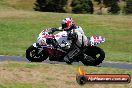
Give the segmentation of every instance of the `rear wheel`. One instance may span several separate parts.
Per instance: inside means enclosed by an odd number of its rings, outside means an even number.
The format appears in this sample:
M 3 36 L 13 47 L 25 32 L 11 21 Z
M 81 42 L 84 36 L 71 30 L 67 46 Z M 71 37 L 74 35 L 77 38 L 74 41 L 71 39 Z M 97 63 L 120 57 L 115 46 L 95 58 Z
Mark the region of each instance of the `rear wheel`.
M 101 64 L 105 57 L 105 52 L 100 48 L 96 46 L 88 46 L 85 52 L 86 56 L 85 54 L 86 58 L 83 58 L 85 59 L 81 62 L 85 65 L 88 65 L 95 66 L 100 64 L 100 62 Z
M 38 49 L 32 45 L 26 50 L 26 57 L 29 61 L 34 62 L 41 62 L 47 59 L 48 58 L 48 54 L 47 53 L 43 51 L 38 54 L 36 53 L 38 53 Z
M 85 65 L 90 65 L 93 66 L 91 65 L 95 62 L 94 58 L 91 58 L 93 57 L 86 55 L 88 54 L 84 54 L 82 58 L 84 59 L 81 59 L 81 62 Z

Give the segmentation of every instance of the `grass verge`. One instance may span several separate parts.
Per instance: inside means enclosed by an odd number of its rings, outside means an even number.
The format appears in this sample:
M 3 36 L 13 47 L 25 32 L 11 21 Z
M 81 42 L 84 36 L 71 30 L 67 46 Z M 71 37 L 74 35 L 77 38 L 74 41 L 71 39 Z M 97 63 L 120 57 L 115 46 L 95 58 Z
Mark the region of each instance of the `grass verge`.
M 76 82 L 76 78 L 77 70 L 79 66 L 64 65 L 54 64 L 35 63 L 28 63 L 10 62 L 1 62 L 0 65 L 0 87 L 3 88 L 86 88 L 90 87 L 95 88 L 113 88 L 111 87 L 118 88 L 130 88 L 132 87 L 132 83 L 126 84 L 87 84 L 83 86 L 78 85 Z M 112 74 L 110 73 L 119 74 L 128 74 L 132 75 L 132 71 L 130 70 L 119 69 L 109 68 L 97 67 L 93 67 L 89 66 L 89 67 L 84 66 L 84 69 L 88 72 L 86 73 L 105 74 Z

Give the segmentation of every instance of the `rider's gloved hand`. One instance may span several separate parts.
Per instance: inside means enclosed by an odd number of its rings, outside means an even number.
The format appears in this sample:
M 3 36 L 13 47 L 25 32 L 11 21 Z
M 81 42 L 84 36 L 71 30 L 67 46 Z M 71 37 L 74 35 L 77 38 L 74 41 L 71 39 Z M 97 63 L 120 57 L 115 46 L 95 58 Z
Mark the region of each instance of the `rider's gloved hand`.
M 49 34 L 52 34 L 59 29 L 56 28 L 49 28 L 48 31 Z

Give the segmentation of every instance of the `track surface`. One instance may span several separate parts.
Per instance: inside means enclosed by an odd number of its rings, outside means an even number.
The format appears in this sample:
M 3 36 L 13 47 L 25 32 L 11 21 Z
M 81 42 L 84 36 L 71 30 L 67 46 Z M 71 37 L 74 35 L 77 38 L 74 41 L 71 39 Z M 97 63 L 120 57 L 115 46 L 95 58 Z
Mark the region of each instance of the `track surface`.
M 104 62 L 102 63 L 98 66 L 105 67 L 109 67 L 123 69 L 128 69 L 132 70 L 132 64 L 124 63 L 118 63 L 108 62 Z M 12 61 L 25 62 L 30 62 L 25 58 L 17 56 L 0 56 L 0 61 Z M 61 62 L 53 61 L 46 60 L 42 63 L 56 64 L 67 64 L 65 62 Z M 73 65 L 82 65 L 82 63 L 81 62 L 77 63 L 79 62 L 74 62 Z

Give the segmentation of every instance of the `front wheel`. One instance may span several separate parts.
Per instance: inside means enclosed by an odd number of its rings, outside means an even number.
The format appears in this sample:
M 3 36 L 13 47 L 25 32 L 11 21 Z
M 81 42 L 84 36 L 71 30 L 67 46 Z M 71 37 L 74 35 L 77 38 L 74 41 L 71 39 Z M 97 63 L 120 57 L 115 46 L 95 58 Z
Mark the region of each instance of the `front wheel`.
M 41 62 L 47 59 L 48 58 L 48 54 L 47 53 L 43 51 L 38 54 L 36 53 L 38 53 L 38 49 L 32 45 L 26 50 L 26 57 L 29 61 L 34 62 Z

